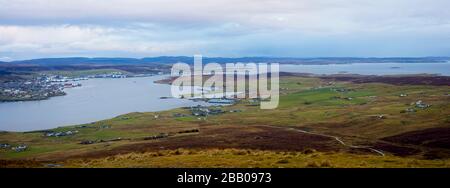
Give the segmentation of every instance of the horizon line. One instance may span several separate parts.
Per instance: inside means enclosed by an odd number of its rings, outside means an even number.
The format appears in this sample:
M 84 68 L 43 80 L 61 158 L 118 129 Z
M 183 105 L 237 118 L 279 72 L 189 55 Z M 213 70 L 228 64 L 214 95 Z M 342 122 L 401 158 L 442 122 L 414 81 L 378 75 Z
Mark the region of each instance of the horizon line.
M 231 59 L 254 58 L 258 58 L 277 59 L 275 58 L 284 59 L 341 59 L 345 58 L 364 59 L 399 59 L 401 58 L 410 59 L 437 58 L 450 58 L 450 56 L 375 56 L 318 56 L 297 57 L 289 56 L 243 56 L 237 57 L 215 56 L 203 56 L 203 58 L 222 58 Z M 74 59 L 78 58 L 93 59 L 129 59 L 142 60 L 148 58 L 194 58 L 194 55 L 190 56 L 182 55 L 160 55 L 162 56 L 157 56 L 135 57 L 126 57 L 114 56 L 110 57 L 100 56 L 72 56 L 50 57 L 43 57 L 24 59 L 19 59 L 8 61 L 0 60 L 0 62 L 6 63 L 26 61 L 36 60 L 55 59 Z

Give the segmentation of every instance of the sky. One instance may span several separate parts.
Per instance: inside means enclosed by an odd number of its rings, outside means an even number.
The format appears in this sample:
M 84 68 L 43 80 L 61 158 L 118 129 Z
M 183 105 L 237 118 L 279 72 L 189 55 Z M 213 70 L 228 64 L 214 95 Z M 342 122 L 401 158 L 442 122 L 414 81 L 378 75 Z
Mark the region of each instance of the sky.
M 450 56 L 450 0 L 265 0 L 76 0 L 0 0 L 0 61 L 8 61 L 24 59 L 51 57 L 133 57 L 137 58 L 155 56 L 191 56 L 195 54 L 201 54 L 205 56 L 239 57 L 250 56 L 290 57 L 408 57 L 431 56 Z

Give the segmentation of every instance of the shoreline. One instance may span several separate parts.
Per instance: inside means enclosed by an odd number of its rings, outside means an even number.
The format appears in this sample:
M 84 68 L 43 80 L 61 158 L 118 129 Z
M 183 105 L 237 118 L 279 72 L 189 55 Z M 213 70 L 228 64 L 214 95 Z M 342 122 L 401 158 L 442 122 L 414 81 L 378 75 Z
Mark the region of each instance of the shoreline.
M 318 77 L 283 74 L 280 87 L 284 88 L 278 109 L 266 111 L 262 111 L 250 101 L 243 100 L 233 105 L 224 106 L 218 109 L 222 113 L 203 115 L 195 115 L 196 109 L 182 107 L 153 112 L 127 113 L 89 123 L 23 132 L 5 132 L 0 134 L 0 143 L 9 144 L 11 148 L 2 150 L 2 159 L 11 161 L 35 159 L 39 161 L 56 161 L 66 166 L 67 161 L 81 159 L 101 159 L 123 154 L 169 151 L 176 152 L 181 148 L 191 151 L 208 151 L 212 149 L 218 149 L 263 150 L 273 152 L 293 152 L 299 154 L 313 150 L 324 155 L 331 152 L 349 156 L 354 153 L 358 156 L 365 155 L 380 159 L 396 156 L 399 161 L 416 160 L 430 161 L 450 158 L 446 153 L 449 149 L 437 147 L 447 142 L 437 137 L 432 137 L 433 145 L 421 145 L 422 142 L 430 143 L 427 136 L 436 132 L 444 136 L 450 129 L 431 129 L 440 127 L 447 122 L 448 98 L 445 94 L 449 91 L 447 86 L 429 86 L 424 82 L 418 82 L 422 85 L 372 84 L 374 82 L 331 81 Z M 414 105 L 419 100 L 428 105 L 425 110 Z M 11 147 L 29 147 L 24 151 L 12 151 Z M 419 139 L 417 144 L 402 142 L 409 139 Z M 415 108 L 414 111 L 404 112 L 408 108 Z M 382 165 L 387 164 L 380 161 L 374 165 Z M 406 128 L 401 130 L 396 129 L 399 125 Z M 372 151 L 382 151 L 383 156 Z
M 450 86 L 450 76 L 442 76 L 427 74 L 419 74 L 404 76 L 405 75 L 385 76 L 368 75 L 348 74 L 335 74 L 326 76 L 306 73 L 296 73 L 280 72 L 280 77 L 294 77 L 313 78 L 317 78 L 330 81 L 346 81 L 351 82 L 356 84 L 373 83 L 382 83 L 396 85 L 420 85 L 443 86 Z M 6 131 L 0 130 L 1 132 L 14 133 L 24 133 L 43 132 L 55 129 L 67 127 L 71 127 L 84 124 L 90 124 L 88 123 L 80 123 L 82 124 L 63 125 L 48 129 L 41 129 L 26 131 Z M 113 117 L 91 122 L 89 123 L 94 123 L 99 121 L 103 121 L 112 119 L 129 114 L 136 113 L 154 113 L 171 111 L 175 111 L 178 109 L 186 108 L 184 107 L 178 107 L 165 110 L 152 111 L 132 112 L 117 115 Z M 167 76 L 167 78 L 162 79 L 153 81 L 154 83 L 159 84 L 163 84 L 170 85 L 171 83 L 177 77 L 172 77 L 169 75 L 152 75 L 155 76 Z M 16 102 L 29 102 L 27 101 L 13 101 Z M 51 100 L 52 97 L 49 98 L 44 100 Z M 228 106 L 234 106 L 234 104 Z M 183 99 L 186 100 L 191 100 L 189 99 Z

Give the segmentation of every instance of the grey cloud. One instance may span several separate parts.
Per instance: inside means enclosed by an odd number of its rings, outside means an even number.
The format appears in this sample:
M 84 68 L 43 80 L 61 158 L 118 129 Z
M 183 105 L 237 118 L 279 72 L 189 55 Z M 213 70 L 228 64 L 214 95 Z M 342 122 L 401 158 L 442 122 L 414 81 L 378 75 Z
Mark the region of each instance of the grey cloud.
M 205 54 L 243 56 L 259 55 L 282 56 L 329 56 L 341 55 L 370 56 L 417 54 L 440 55 L 450 55 L 445 50 L 449 49 L 450 37 L 450 1 L 446 0 L 307 0 L 195 0 L 189 1 L 179 0 L 5 0 L 0 0 L 0 57 L 19 58 L 42 56 L 88 55 L 92 56 L 101 55 L 146 56 L 157 55 L 188 55 L 201 52 Z

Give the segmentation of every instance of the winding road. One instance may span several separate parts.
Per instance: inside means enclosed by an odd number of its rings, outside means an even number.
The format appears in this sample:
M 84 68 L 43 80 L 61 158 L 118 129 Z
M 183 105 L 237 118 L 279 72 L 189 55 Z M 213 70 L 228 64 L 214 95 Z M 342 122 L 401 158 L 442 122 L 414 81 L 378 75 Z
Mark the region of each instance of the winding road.
M 346 143 L 339 138 L 340 137 L 335 136 L 318 133 L 315 133 L 307 131 L 294 128 L 287 128 L 287 129 L 299 132 L 306 134 L 316 135 L 325 137 L 332 138 L 342 145 L 346 147 L 357 149 L 366 149 L 376 153 L 380 155 L 381 156 L 385 156 L 384 152 L 383 152 L 380 150 L 379 150 L 372 148 L 369 146 L 351 145 Z M 278 128 L 280 128 L 279 126 Z

